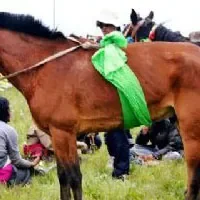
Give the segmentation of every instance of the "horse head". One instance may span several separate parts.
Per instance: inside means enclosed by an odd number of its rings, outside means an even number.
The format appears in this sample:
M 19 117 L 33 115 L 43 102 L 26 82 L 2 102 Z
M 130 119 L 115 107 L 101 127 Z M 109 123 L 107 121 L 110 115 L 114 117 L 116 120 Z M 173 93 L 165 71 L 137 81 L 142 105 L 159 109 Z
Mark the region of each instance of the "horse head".
M 132 31 L 130 27 L 129 35 L 136 39 L 134 40 L 137 41 L 141 41 L 147 39 L 147 38 L 151 40 L 152 41 L 159 41 L 178 42 L 187 42 L 189 41 L 186 37 L 182 36 L 180 32 L 178 31 L 173 31 L 163 26 L 163 23 L 157 24 L 153 21 L 154 13 L 153 11 L 150 11 L 149 15 L 143 19 L 136 13 L 134 9 L 132 9 L 130 16 L 132 28 Z
M 136 41 L 142 41 L 140 40 L 149 38 L 149 35 L 152 29 L 155 24 L 156 23 L 152 21 L 154 16 L 154 12 L 152 11 L 150 11 L 149 15 L 146 17 L 144 19 L 139 16 L 140 15 L 136 13 L 134 9 L 132 9 L 132 11 L 130 15 L 130 17 L 132 25 L 132 33 L 134 32 L 134 35 L 132 34 L 132 37 L 134 37 L 138 40 Z

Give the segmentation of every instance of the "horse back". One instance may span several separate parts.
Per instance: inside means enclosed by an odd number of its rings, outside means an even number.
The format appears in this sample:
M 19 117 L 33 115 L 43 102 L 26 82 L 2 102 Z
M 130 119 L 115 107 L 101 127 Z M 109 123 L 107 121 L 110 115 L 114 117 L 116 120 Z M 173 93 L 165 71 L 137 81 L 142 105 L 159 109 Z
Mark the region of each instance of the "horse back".
M 138 43 L 127 46 L 129 47 L 125 50 L 128 58 L 128 64 L 133 71 L 136 75 L 139 80 L 144 92 L 145 96 L 152 118 L 156 117 L 158 115 L 164 115 L 167 110 L 168 113 L 169 109 L 168 108 L 174 107 L 177 94 L 181 90 L 186 90 L 189 86 L 192 90 L 200 87 L 200 81 L 198 77 L 200 76 L 200 49 L 195 45 L 188 43 L 176 43 L 157 42 L 153 43 Z

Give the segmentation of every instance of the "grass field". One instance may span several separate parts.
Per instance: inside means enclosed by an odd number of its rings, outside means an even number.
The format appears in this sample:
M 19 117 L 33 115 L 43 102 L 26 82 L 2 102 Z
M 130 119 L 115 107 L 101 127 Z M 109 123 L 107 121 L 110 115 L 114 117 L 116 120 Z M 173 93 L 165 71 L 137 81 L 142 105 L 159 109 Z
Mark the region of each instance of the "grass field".
M 130 176 L 123 182 L 119 180 L 113 180 L 111 177 L 111 169 L 107 168 L 108 155 L 104 144 L 101 149 L 94 154 L 90 155 L 84 155 L 81 167 L 83 178 L 83 182 L 84 200 L 180 200 L 185 199 L 183 195 L 186 185 L 186 168 L 184 162 L 180 161 L 166 162 L 168 161 L 163 162 L 159 165 L 150 167 L 144 166 L 136 166 L 131 164 Z M 52 170 L 50 173 L 42 177 L 37 176 L 33 178 L 32 184 L 24 187 L 17 186 L 11 189 L 5 188 L 4 186 L 0 186 L 0 200 L 59 200 L 59 186 L 56 173 L 56 170 Z M 13 88 L 11 88 L 4 92 L 0 92 L 0 95 L 6 97 L 10 100 L 12 115 L 11 125 L 15 127 L 19 135 L 20 150 L 25 140 L 25 136 L 31 123 L 31 116 L 25 100 L 21 94 Z

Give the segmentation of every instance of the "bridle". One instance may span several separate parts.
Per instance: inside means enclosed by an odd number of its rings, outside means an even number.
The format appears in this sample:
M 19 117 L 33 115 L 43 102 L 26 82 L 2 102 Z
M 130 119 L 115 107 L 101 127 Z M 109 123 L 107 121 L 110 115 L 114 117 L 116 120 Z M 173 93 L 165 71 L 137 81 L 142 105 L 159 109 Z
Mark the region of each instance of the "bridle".
M 142 25 L 144 24 L 145 20 L 143 19 L 139 21 L 135 26 L 130 23 L 127 29 L 124 34 L 124 35 L 126 38 L 128 34 L 131 30 L 132 28 L 131 37 L 135 40 L 133 41 L 138 42 L 137 37 L 137 32 Z
M 142 27 L 145 22 L 144 18 L 143 20 L 140 20 L 134 27 L 132 24 L 133 29 L 131 35 L 131 37 L 135 40 L 133 41 L 138 42 L 137 35 L 137 31 L 140 29 L 141 25 Z
M 127 29 L 124 33 L 124 36 L 127 37 L 129 32 L 131 31 L 132 28 L 131 36 L 134 40 L 134 42 L 140 42 L 137 37 L 137 32 L 140 28 L 140 27 L 144 25 L 145 21 L 145 19 L 143 19 L 139 21 L 135 26 L 130 23 Z M 148 39 L 151 41 L 155 39 L 155 34 L 156 28 L 160 25 L 154 25 L 151 29 L 150 33 L 149 31 Z

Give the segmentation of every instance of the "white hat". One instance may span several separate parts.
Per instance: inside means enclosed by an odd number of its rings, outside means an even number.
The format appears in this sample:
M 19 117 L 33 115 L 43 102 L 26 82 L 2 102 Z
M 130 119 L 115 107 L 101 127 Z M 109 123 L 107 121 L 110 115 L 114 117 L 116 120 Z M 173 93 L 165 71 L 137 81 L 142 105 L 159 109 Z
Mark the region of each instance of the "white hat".
M 116 27 L 120 27 L 120 24 L 117 14 L 111 11 L 107 10 L 102 10 L 104 11 L 101 11 L 99 16 L 97 20 L 97 26 L 101 25 L 99 24 L 101 23 L 114 25 Z

